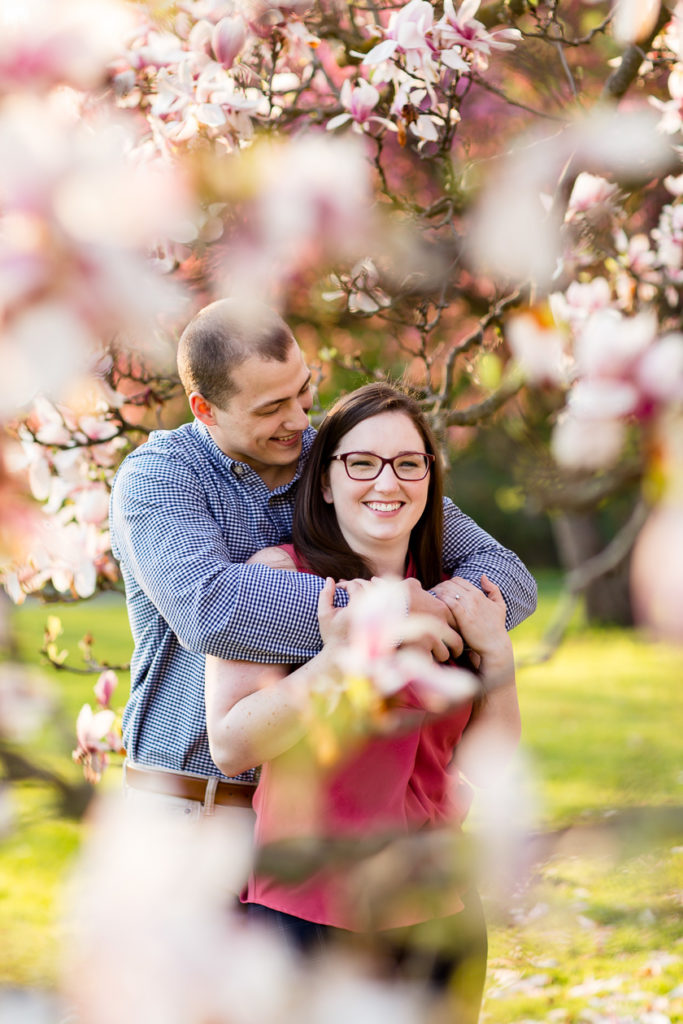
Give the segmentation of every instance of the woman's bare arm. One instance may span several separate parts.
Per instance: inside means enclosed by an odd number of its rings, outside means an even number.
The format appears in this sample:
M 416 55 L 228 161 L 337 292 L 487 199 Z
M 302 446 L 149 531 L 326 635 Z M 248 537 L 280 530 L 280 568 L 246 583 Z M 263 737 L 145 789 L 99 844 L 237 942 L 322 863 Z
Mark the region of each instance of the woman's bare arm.
M 496 775 L 507 763 L 518 745 L 521 734 L 521 722 L 517 695 L 512 645 L 505 627 L 505 604 L 499 588 L 483 575 L 482 580 L 483 592 L 466 580 L 457 578 L 448 582 L 451 591 L 450 602 L 459 629 L 469 647 L 480 656 L 479 672 L 484 694 L 475 706 L 470 721 L 456 750 L 454 764 L 476 786 L 485 786 L 494 781 Z
M 212 758 L 224 774 L 233 776 L 270 760 L 294 745 L 305 732 L 301 713 L 306 704 L 311 685 L 329 660 L 329 649 L 325 649 L 314 658 L 290 673 L 286 666 L 224 660 L 207 655 L 205 674 L 205 692 L 207 727 Z M 270 548 L 256 553 L 250 561 L 269 565 L 274 568 L 291 570 L 295 567 L 290 557 L 279 548 Z M 334 584 L 329 580 L 321 594 L 320 605 L 331 606 L 334 598 Z

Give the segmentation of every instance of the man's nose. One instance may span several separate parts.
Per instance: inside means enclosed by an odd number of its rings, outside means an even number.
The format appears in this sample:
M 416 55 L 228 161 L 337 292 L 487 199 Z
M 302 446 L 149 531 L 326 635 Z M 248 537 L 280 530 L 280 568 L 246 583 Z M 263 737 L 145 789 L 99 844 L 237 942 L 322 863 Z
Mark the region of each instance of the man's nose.
M 307 411 L 301 401 L 295 400 L 287 410 L 287 416 L 284 425 L 291 430 L 305 430 L 309 423 Z

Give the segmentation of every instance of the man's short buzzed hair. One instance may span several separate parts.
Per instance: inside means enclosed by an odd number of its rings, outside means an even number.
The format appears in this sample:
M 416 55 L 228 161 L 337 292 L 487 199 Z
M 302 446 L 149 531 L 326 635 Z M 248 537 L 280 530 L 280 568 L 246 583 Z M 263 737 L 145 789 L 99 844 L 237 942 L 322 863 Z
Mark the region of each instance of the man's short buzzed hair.
M 254 356 L 267 360 L 285 362 L 295 341 L 293 334 L 282 318 L 274 310 L 259 304 L 242 302 L 235 299 L 222 299 L 209 304 L 197 313 L 184 330 L 179 341 L 177 357 L 180 378 L 187 395 L 197 392 L 207 401 L 222 409 L 237 390 L 233 377 L 234 371 L 248 358 Z

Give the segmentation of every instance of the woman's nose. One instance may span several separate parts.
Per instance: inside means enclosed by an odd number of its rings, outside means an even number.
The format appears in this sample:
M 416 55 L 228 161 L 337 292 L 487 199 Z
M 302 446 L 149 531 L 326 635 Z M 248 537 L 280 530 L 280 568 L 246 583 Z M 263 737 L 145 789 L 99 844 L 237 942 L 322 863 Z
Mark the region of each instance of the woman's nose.
M 375 488 L 382 491 L 394 491 L 398 486 L 398 480 L 390 463 L 386 463 L 383 467 L 379 475 L 374 482 Z

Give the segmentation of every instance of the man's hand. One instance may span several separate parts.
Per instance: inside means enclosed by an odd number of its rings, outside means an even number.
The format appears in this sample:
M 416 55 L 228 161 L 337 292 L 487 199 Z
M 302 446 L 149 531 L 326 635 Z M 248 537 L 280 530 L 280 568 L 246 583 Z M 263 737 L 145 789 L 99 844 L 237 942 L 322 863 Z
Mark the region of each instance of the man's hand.
M 431 593 L 424 590 L 416 579 L 405 579 L 401 584 L 405 590 L 408 613 L 429 617 L 431 624 L 424 634 L 422 640 L 411 641 L 431 654 L 438 662 L 447 662 L 451 656 L 457 657 L 463 651 L 463 639 L 455 629 L 456 619 L 449 605 Z

